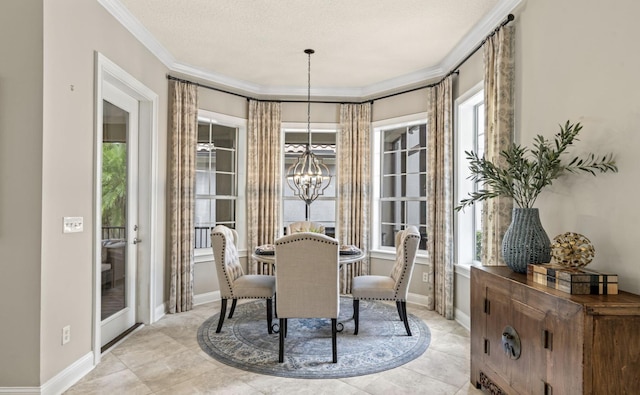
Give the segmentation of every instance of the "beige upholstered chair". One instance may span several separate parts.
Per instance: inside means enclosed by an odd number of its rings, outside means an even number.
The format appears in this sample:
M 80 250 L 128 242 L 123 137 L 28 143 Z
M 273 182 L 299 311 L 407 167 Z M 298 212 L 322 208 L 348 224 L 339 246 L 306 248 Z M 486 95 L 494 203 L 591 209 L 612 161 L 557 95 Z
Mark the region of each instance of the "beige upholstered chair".
M 333 362 L 337 362 L 336 336 L 337 332 L 337 320 L 339 313 L 338 241 L 321 233 L 303 232 L 284 236 L 275 241 L 276 267 L 276 288 L 277 292 L 276 309 L 279 320 L 279 362 L 284 362 L 284 340 L 287 333 L 287 318 L 330 318 L 332 326 L 332 340 Z
M 294 233 L 305 232 L 311 232 L 316 233 L 325 234 L 325 228 L 322 224 L 310 221 L 297 221 L 299 222 L 294 222 L 288 225 L 286 229 L 286 234 L 289 235 Z
M 409 226 L 408 228 L 397 233 L 395 238 L 396 254 L 396 260 L 393 268 L 389 276 L 368 275 L 355 277 L 353 280 L 352 290 L 355 328 L 354 334 L 357 335 L 359 327 L 359 299 L 391 300 L 395 301 L 401 319 L 404 323 L 408 336 L 411 336 L 406 309 L 406 303 L 408 288 L 412 273 L 415 259 L 420 240 L 420 234 L 415 226 Z
M 245 275 L 241 266 L 236 246 L 238 232 L 223 225 L 218 225 L 211 231 L 211 238 L 221 297 L 221 311 L 216 333 L 220 333 L 226 313 L 227 300 L 232 298 L 232 305 L 228 319 L 232 317 L 236 306 L 237 300 L 242 298 L 259 299 L 266 299 L 268 333 L 272 334 L 272 301 L 275 291 L 275 277 L 266 275 Z

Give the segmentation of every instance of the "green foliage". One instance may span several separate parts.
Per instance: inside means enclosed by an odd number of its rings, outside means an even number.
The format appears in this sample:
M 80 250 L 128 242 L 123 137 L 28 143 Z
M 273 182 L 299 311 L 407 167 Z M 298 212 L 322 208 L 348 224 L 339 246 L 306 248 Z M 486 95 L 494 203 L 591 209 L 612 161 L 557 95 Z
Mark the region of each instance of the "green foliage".
M 475 250 L 475 260 L 477 261 L 481 261 L 482 240 L 482 232 L 480 231 L 476 231 Z
M 126 144 L 122 143 L 103 143 L 103 150 L 102 179 L 102 222 L 103 226 L 125 226 L 126 216 L 127 169 L 127 155 Z
M 541 190 L 566 172 L 576 173 L 585 172 L 595 176 L 597 171 L 603 173 L 608 171 L 617 172 L 618 169 L 611 153 L 601 157 L 591 153 L 582 158 L 577 156 L 572 158 L 567 164 L 563 164 L 561 158 L 572 144 L 578 140 L 577 136 L 582 127 L 579 123 L 571 124 L 568 120 L 564 126 L 560 125 L 560 131 L 555 136 L 554 141 L 549 141 L 539 134 L 534 140 L 534 145 L 532 149 L 513 144 L 506 150 L 500 151 L 500 156 L 505 160 L 506 166 L 501 167 L 471 151 L 465 152 L 470 163 L 469 168 L 472 174 L 469 178 L 482 185 L 483 189 L 470 193 L 468 198 L 461 200 L 459 205 L 454 209 L 458 211 L 477 202 L 500 196 L 512 197 L 519 208 L 532 208 Z

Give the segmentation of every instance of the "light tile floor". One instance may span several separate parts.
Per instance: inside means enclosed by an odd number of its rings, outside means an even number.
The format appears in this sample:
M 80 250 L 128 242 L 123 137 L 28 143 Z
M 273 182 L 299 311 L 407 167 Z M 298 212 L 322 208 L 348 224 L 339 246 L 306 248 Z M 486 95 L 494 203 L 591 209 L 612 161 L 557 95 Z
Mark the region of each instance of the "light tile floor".
M 91 372 L 68 390 L 65 394 L 206 394 L 382 394 L 482 394 L 469 383 L 470 347 L 469 332 L 454 321 L 445 319 L 436 313 L 417 305 L 408 305 L 409 313 L 423 319 L 430 329 L 432 337 L 430 346 L 422 356 L 400 367 L 380 373 L 343 379 L 292 379 L 257 374 L 230 367 L 213 359 L 201 350 L 196 339 L 197 330 L 204 320 L 219 311 L 219 302 L 197 306 L 189 312 L 165 316 L 155 324 L 143 327 L 103 355 L 101 363 Z

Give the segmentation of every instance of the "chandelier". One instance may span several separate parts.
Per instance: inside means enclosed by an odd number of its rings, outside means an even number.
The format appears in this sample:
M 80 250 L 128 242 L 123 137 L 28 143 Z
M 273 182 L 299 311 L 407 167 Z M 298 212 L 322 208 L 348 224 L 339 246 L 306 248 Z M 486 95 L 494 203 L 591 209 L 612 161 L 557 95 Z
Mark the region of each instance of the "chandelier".
M 297 196 L 306 203 L 308 208 L 313 201 L 319 196 L 321 196 L 329 185 L 332 177 L 326 165 L 311 150 L 310 106 L 310 60 L 311 56 L 315 51 L 312 49 L 307 49 L 303 51 L 308 55 L 308 66 L 307 125 L 308 140 L 305 151 L 301 154 L 297 161 L 288 168 L 286 177 L 287 183 L 293 191 L 295 196 Z

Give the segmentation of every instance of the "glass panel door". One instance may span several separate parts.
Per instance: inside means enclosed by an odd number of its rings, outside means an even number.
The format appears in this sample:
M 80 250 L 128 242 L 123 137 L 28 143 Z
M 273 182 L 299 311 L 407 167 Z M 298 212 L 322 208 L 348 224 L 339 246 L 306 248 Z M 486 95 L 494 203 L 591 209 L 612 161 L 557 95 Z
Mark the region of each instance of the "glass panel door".
M 137 216 L 137 141 L 138 101 L 105 82 L 104 89 L 103 114 L 102 164 L 101 181 L 101 214 L 102 229 L 100 273 L 101 279 L 101 312 L 102 328 L 101 342 L 103 346 L 135 324 L 135 305 L 136 285 L 135 281 Z

